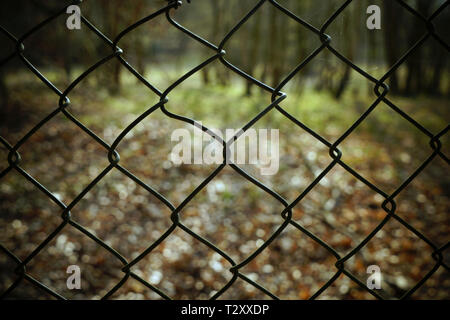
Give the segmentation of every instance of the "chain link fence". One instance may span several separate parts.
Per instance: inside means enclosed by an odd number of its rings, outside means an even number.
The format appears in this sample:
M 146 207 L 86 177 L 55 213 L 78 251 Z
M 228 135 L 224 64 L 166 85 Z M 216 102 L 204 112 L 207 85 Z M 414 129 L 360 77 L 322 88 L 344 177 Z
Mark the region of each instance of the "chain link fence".
M 211 43 L 174 20 L 172 13 L 180 7 L 191 5 L 189 0 L 185 5 L 180 1 L 169 1 L 166 5 L 123 30 L 113 39 L 106 37 L 98 27 L 85 16 L 81 15 L 81 23 L 112 49 L 111 54 L 102 58 L 85 71 L 64 90 L 59 89 L 27 59 L 27 48 L 23 45 L 24 41 L 44 27 L 51 24 L 58 17 L 66 15 L 67 5 L 22 35 L 14 35 L 0 25 L 0 31 L 15 45 L 16 50 L 0 60 L 0 67 L 4 67 L 14 58 L 18 56 L 29 70 L 55 94 L 59 106 L 44 118 L 15 144 L 11 144 L 4 138 L 0 136 L 1 145 L 8 151 L 8 167 L 0 173 L 0 180 L 15 170 L 61 209 L 61 220 L 59 226 L 24 259 L 19 259 L 12 249 L 0 244 L 1 251 L 15 265 L 16 280 L 0 295 L 7 299 L 22 282 L 27 282 L 58 299 L 66 299 L 62 295 L 32 276 L 27 271 L 27 265 L 54 239 L 65 229 L 74 227 L 117 258 L 122 266 L 123 278 L 104 295 L 104 299 L 110 298 L 132 277 L 164 299 L 172 299 L 168 294 L 139 275 L 131 269 L 147 256 L 175 231 L 180 230 L 199 241 L 210 250 L 218 254 L 233 266 L 228 270 L 232 276 L 226 284 L 212 295 L 211 299 L 220 298 L 239 278 L 271 298 L 278 299 L 278 296 L 240 271 L 271 245 L 289 225 L 293 227 L 329 252 L 335 259 L 335 274 L 311 296 L 311 300 L 317 298 L 343 274 L 376 298 L 383 299 L 377 290 L 369 289 L 364 282 L 346 268 L 346 262 L 358 253 L 390 220 L 395 220 L 414 234 L 417 240 L 432 248 L 435 265 L 414 286 L 401 295 L 402 299 L 409 298 L 440 268 L 450 270 L 443 257 L 450 244 L 438 246 L 396 213 L 396 197 L 438 156 L 448 164 L 449 160 L 442 150 L 442 139 L 448 132 L 449 126 L 436 135 L 432 133 L 397 106 L 390 100 L 387 82 L 394 72 L 420 47 L 425 46 L 434 39 L 448 52 L 449 46 L 435 30 L 433 22 L 447 8 L 450 2 L 446 1 L 427 18 L 411 7 L 406 1 L 396 0 L 396 2 L 423 22 L 424 35 L 380 78 L 376 78 L 351 61 L 333 47 L 333 40 L 327 33 L 330 26 L 349 6 L 354 0 L 342 1 L 342 5 L 318 29 L 274 0 L 261 0 L 233 27 L 219 43 Z M 271 94 L 271 103 L 252 119 L 229 141 L 213 136 L 223 147 L 225 153 L 237 139 L 268 113 L 278 113 L 306 132 L 320 144 L 328 148 L 332 161 L 293 202 L 289 202 L 270 188 L 233 163 L 222 163 L 177 207 L 151 186 L 122 166 L 117 148 L 127 134 L 153 112 L 159 109 L 168 117 L 200 128 L 206 133 L 211 135 L 211 131 L 196 120 L 173 113 L 166 108 L 172 91 L 213 62 L 219 62 L 232 72 Z M 258 248 L 242 261 L 236 261 L 225 251 L 183 224 L 180 213 L 227 165 L 234 171 L 278 201 L 285 208 L 279 213 L 284 221 Z M 171 225 L 162 235 L 135 258 L 129 261 L 114 248 L 72 218 L 71 212 L 90 190 L 100 182 L 112 170 L 118 171 L 155 197 L 170 210 Z M 326 50 L 370 82 L 377 98 L 359 117 L 348 130 L 332 143 L 279 105 L 287 96 L 282 90 L 298 73 L 314 61 L 319 53 Z M 429 156 L 393 193 L 388 194 L 362 176 L 343 161 L 340 146 L 347 137 L 356 130 L 381 103 L 386 104 L 395 112 L 418 129 L 429 141 Z M 385 217 L 361 242 L 345 255 L 341 254 L 330 245 L 293 219 L 292 209 L 310 193 L 332 169 L 339 166 L 383 198 L 382 208 L 385 212 Z M 64 203 L 21 166 L 20 148 L 43 126 L 58 115 L 63 115 L 107 151 L 109 164 L 71 203 Z M 286 19 L 291 19 L 308 30 L 311 37 L 318 37 L 321 44 L 305 59 L 292 70 L 275 88 L 245 73 L 227 60 L 226 45 L 248 20 L 252 19 L 263 5 L 269 5 L 283 14 Z M 109 61 L 117 59 L 126 69 L 152 92 L 159 96 L 159 102 L 140 115 L 122 131 L 112 144 L 107 143 L 70 112 L 70 98 L 72 90 L 85 80 L 87 76 Z M 161 91 L 140 73 L 122 56 L 123 51 L 120 47 L 120 41 L 136 28 L 159 16 L 164 16 L 173 28 L 177 29 L 211 52 L 211 56 L 170 85 L 165 91 Z M 74 3 L 82 6 L 81 0 Z

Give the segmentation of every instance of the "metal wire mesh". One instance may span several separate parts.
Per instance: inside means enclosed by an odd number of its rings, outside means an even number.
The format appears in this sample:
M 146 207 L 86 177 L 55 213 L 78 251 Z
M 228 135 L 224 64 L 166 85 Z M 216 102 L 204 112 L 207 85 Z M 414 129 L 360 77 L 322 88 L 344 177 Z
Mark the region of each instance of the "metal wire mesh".
M 60 225 L 22 261 L 11 251 L 0 243 L 0 248 L 17 266 L 15 270 L 18 279 L 1 295 L 2 299 L 8 297 L 22 281 L 26 281 L 59 299 L 65 298 L 27 273 L 27 266 L 64 228 L 76 228 L 116 257 L 122 265 L 123 278 L 102 298 L 109 299 L 131 276 L 165 299 L 171 299 L 167 294 L 138 275 L 130 269 L 149 254 L 177 229 L 181 229 L 227 260 L 232 266 L 229 270 L 233 277 L 211 297 L 215 299 L 223 295 L 239 278 L 276 300 L 276 295 L 239 271 L 254 259 L 264 250 L 290 225 L 294 227 L 324 248 L 336 258 L 336 272 L 310 299 L 316 299 L 343 274 L 378 299 L 384 298 L 375 290 L 371 290 L 346 268 L 346 262 L 365 246 L 390 220 L 394 219 L 416 235 L 418 241 L 422 241 L 432 248 L 435 263 L 432 269 L 400 298 L 408 298 L 440 268 L 449 269 L 443 259 L 443 252 L 449 248 L 449 242 L 440 248 L 396 213 L 396 196 L 412 182 L 428 165 L 435 157 L 440 157 L 448 164 L 449 160 L 441 150 L 441 138 L 448 133 L 449 125 L 435 136 L 398 107 L 389 98 L 389 88 L 385 81 L 421 46 L 426 46 L 430 38 L 434 38 L 448 51 L 449 47 L 435 31 L 433 21 L 450 5 L 447 0 L 430 17 L 424 17 L 404 1 L 396 0 L 403 8 L 421 20 L 426 33 L 379 79 L 374 77 L 352 62 L 332 46 L 332 39 L 326 32 L 330 25 L 354 0 L 347 0 L 325 21 L 319 30 L 274 0 L 261 0 L 229 31 L 219 44 L 211 43 L 191 31 L 173 19 L 170 13 L 181 5 L 181 1 L 172 0 L 157 11 L 136 22 L 120 32 L 114 39 L 108 39 L 87 17 L 81 16 L 82 23 L 112 49 L 111 54 L 102 58 L 85 71 L 64 90 L 60 90 L 35 67 L 26 57 L 26 49 L 23 44 L 24 40 L 66 12 L 67 5 L 18 38 L 0 25 L 0 31 L 15 44 L 16 50 L 0 60 L 0 67 L 5 66 L 14 56 L 19 56 L 27 68 L 47 86 L 59 99 L 59 107 L 49 114 L 13 145 L 0 136 L 0 142 L 8 151 L 8 167 L 0 173 L 0 179 L 15 170 L 29 181 L 62 210 Z M 170 93 L 182 83 L 214 61 L 219 61 L 228 69 L 271 94 L 271 103 L 252 119 L 228 142 L 214 136 L 223 146 L 224 152 L 247 130 L 266 114 L 272 112 L 281 114 L 329 149 L 329 155 L 333 160 L 296 199 L 290 203 L 270 188 L 254 178 L 235 164 L 224 162 L 197 187 L 179 206 L 175 206 L 151 186 L 144 182 L 121 165 L 117 147 L 129 132 L 155 110 L 159 109 L 168 117 L 199 127 L 209 135 L 208 128 L 193 120 L 166 110 Z M 183 224 L 180 219 L 180 211 L 228 165 L 250 182 L 265 191 L 284 206 L 284 210 L 280 213 L 284 221 L 263 244 L 243 261 L 235 261 L 224 251 Z M 72 219 L 71 211 L 96 184 L 111 170 L 117 170 L 153 195 L 170 209 L 172 225 L 153 243 L 135 259 L 128 261 L 113 248 Z M 327 140 L 282 108 L 279 103 L 286 98 L 283 88 L 323 50 L 327 50 L 352 69 L 372 83 L 377 98 L 346 132 L 333 142 Z M 342 161 L 342 154 L 338 147 L 382 102 L 422 132 L 429 139 L 430 155 L 392 194 L 387 194 Z M 360 243 L 343 257 L 330 245 L 292 219 L 292 210 L 335 166 L 340 166 L 371 189 L 383 197 L 382 209 L 386 212 L 386 216 Z M 70 203 L 64 203 L 31 175 L 20 166 L 21 160 L 19 148 L 46 123 L 59 114 L 63 115 L 87 134 L 108 152 L 109 165 Z M 319 37 L 321 44 L 305 59 L 299 64 L 274 88 L 254 78 L 229 62 L 224 47 L 233 36 L 266 2 L 285 15 L 285 19 L 292 19 L 309 31 L 311 36 Z M 107 143 L 71 114 L 69 97 L 72 90 L 100 66 L 116 58 L 129 72 L 160 98 L 159 102 L 143 113 L 124 129 L 112 144 Z M 212 56 L 185 74 L 162 92 L 153 85 L 126 60 L 122 56 L 123 52 L 118 43 L 137 27 L 157 17 L 164 14 L 169 24 L 211 51 Z

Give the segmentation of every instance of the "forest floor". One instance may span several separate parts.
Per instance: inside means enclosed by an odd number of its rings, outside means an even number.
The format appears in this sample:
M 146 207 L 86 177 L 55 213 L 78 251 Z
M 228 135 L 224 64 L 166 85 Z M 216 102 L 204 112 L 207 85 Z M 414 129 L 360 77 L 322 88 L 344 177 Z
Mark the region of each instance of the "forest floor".
M 284 207 L 275 199 L 226 166 L 180 213 L 180 220 L 187 226 L 223 250 L 238 264 L 261 245 L 284 221 L 280 214 Z M 113 169 L 72 209 L 72 218 L 115 249 L 129 261 L 148 247 L 171 226 L 170 210 L 156 198 L 117 169 Z M 384 199 L 337 164 L 293 209 L 293 219 L 343 255 L 355 248 L 387 215 L 381 206 Z M 343 161 L 387 194 L 394 192 L 432 153 L 427 137 L 386 105 L 382 104 L 340 146 Z M 67 205 L 109 164 L 106 150 L 62 114 L 58 114 L 20 146 L 21 167 Z M 99 298 L 123 278 L 120 261 L 81 232 L 67 225 L 27 266 L 28 273 L 67 298 Z M 168 157 L 175 143 L 169 139 L 174 129 L 188 127 L 185 123 L 166 117 L 161 110 L 156 110 L 130 131 L 119 145 L 120 164 L 178 206 L 218 165 L 174 165 Z M 232 276 L 229 262 L 181 229 L 177 229 L 131 270 L 175 299 L 206 299 L 222 288 Z M 279 237 L 240 272 L 283 299 L 307 299 L 336 273 L 336 257 L 294 226 L 288 226 Z M 367 266 L 378 265 L 381 269 L 383 282 L 380 294 L 386 297 L 399 297 L 424 277 L 437 262 L 432 258 L 433 248 L 392 218 L 360 251 L 345 263 L 345 267 L 364 283 L 368 277 Z M 23 260 L 61 223 L 60 208 L 15 170 L 0 180 L 0 242 Z M 326 146 L 277 111 L 273 110 L 256 123 L 255 128 L 280 129 L 280 168 L 274 176 L 262 176 L 254 165 L 240 166 L 290 202 L 299 196 L 332 161 Z M 169 94 L 168 111 L 200 120 L 206 127 L 239 129 L 270 103 L 270 93 L 243 96 L 244 88 L 241 82 L 232 82 L 230 86 L 204 85 L 196 77 Z M 84 124 L 108 143 L 112 143 L 122 130 L 138 116 L 157 102 L 158 98 L 132 79 L 125 79 L 120 94 L 111 95 L 106 89 L 99 89 L 94 79 L 84 81 L 69 95 L 72 103 L 68 110 Z M 448 164 L 437 156 L 395 199 L 398 215 L 439 247 L 450 241 Z M 325 92 L 291 87 L 281 106 L 330 142 L 336 141 L 375 99 L 374 95 L 348 90 L 339 102 Z M 58 99 L 38 80 L 20 75 L 10 81 L 10 105 L 14 112 L 0 122 L 0 135 L 13 145 L 41 119 L 56 108 Z M 448 100 L 423 97 L 407 98 L 393 97 L 392 101 L 435 135 L 445 128 L 450 119 Z M 416 298 L 449 299 L 450 273 L 441 267 L 412 297 Z M 374 298 L 342 274 L 319 298 L 332 299 L 369 299 Z M 156 299 L 161 297 L 131 277 L 112 298 Z M 269 297 L 239 278 L 222 297 L 226 299 L 265 299 Z M 0 252 L 0 293 L 15 279 L 13 262 Z M 73 264 L 79 265 L 82 272 L 82 289 L 70 291 L 66 286 L 66 267 Z M 23 281 L 11 297 L 32 297 L 47 298 L 46 294 Z M 6 149 L 0 146 L 0 171 L 8 166 Z M 443 151 L 448 157 L 448 137 L 442 139 Z

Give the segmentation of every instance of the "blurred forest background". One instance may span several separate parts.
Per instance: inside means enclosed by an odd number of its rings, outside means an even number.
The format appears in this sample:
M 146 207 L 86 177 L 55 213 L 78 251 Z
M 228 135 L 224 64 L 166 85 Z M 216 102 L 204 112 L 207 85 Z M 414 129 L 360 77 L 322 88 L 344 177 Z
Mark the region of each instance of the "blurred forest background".
M 237 262 L 244 260 L 282 223 L 282 205 L 227 166 L 180 212 L 181 222 L 228 253 Z M 72 209 L 72 217 L 130 261 L 170 228 L 170 211 L 159 200 L 114 168 Z M 325 49 L 283 88 L 288 97 L 279 105 L 330 142 L 336 141 L 376 99 L 372 84 Z M 334 48 L 378 80 L 427 32 L 425 23 L 394 1 L 353 1 L 326 30 Z M 383 103 L 339 146 L 343 161 L 388 194 L 393 192 L 432 154 L 428 137 Z M 109 164 L 105 149 L 60 113 L 42 127 L 20 147 L 21 167 L 67 205 Z M 294 209 L 293 218 L 343 255 L 356 247 L 387 214 L 380 207 L 384 199 L 337 165 Z M 322 44 L 318 36 L 266 2 L 225 44 L 226 60 L 254 77 L 275 88 L 297 65 Z M 26 266 L 29 274 L 62 295 L 75 299 L 100 298 L 123 277 L 120 261 L 75 228 L 67 226 Z M 185 81 L 169 94 L 168 111 L 201 121 L 206 127 L 239 129 L 270 104 L 270 95 L 215 61 Z M 112 143 L 126 126 L 160 99 L 114 58 L 94 71 L 71 91 L 69 112 L 106 142 Z M 174 129 L 188 127 L 185 123 L 166 117 L 159 108 L 134 128 L 117 148 L 123 166 L 178 206 L 217 166 L 172 164 L 168 158 L 173 145 L 169 138 Z M 222 288 L 231 277 L 229 262 L 181 230 L 177 230 L 131 270 L 175 299 L 206 299 Z M 241 271 L 282 299 L 307 299 L 336 273 L 334 256 L 291 225 L 267 249 Z M 448 50 L 431 37 L 389 77 L 389 100 L 435 135 L 448 126 L 450 87 Z M 191 69 L 215 54 L 171 25 L 163 14 L 127 34 L 118 44 L 128 62 L 153 85 L 162 91 Z M 433 268 L 432 248 L 399 223 L 392 219 L 361 251 L 345 263 L 347 268 L 365 283 L 367 266 L 380 265 L 383 277 L 381 295 L 397 299 Z M 112 52 L 111 47 L 83 24 L 80 31 L 66 29 L 66 13 L 24 39 L 24 56 L 62 92 L 89 67 Z M 61 222 L 60 208 L 15 170 L 0 178 L 0 243 L 24 260 Z M 280 129 L 280 171 L 274 176 L 260 176 L 256 166 L 245 165 L 241 167 L 291 202 L 331 163 L 328 148 L 274 109 L 256 123 L 255 127 Z M 13 145 L 41 120 L 58 107 L 58 96 L 33 74 L 18 56 L 0 67 L 0 136 Z M 396 199 L 397 214 L 441 247 L 450 240 L 448 163 L 438 156 Z M 170 12 L 177 22 L 216 45 L 258 1 L 254 0 L 194 0 Z M 84 0 L 80 6 L 82 14 L 110 39 L 135 22 L 168 4 L 161 0 Z M 64 1 L 7 0 L 1 4 L 0 25 L 18 38 L 64 5 Z M 278 0 L 281 4 L 318 29 L 345 2 L 337 0 Z M 411 298 L 449 299 L 449 271 L 441 267 Z M 369 299 L 374 298 L 343 275 L 318 298 L 327 299 Z M 119 299 L 154 299 L 161 298 L 138 281 L 131 278 L 112 297 Z M 261 291 L 239 279 L 222 297 L 230 299 L 266 299 Z M 15 280 L 13 261 L 0 251 L 0 294 Z M 437 34 L 449 44 L 450 6 L 432 21 Z M 75 263 L 82 269 L 82 290 L 66 289 L 66 268 Z M 51 297 L 24 281 L 9 297 L 46 299 Z M 405 2 L 428 18 L 445 0 L 411 0 Z M 367 7 L 374 4 L 381 7 L 381 30 L 367 30 Z M 0 59 L 14 52 L 16 44 L 0 32 Z M 8 167 L 8 149 L 0 145 L 0 171 Z M 447 135 L 441 138 L 443 153 L 449 156 Z M 448 265 L 448 253 L 443 256 Z

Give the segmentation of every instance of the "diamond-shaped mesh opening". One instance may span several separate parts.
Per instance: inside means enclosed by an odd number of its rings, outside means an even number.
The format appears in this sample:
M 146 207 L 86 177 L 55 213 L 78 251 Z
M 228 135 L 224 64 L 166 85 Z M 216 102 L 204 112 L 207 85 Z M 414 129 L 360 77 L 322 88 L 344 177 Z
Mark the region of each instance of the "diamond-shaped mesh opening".
M 78 203 L 72 211 L 73 220 L 82 225 L 124 256 L 129 259 L 135 258 L 162 235 L 171 226 L 170 215 L 171 211 L 159 200 L 142 187 L 115 169 L 103 179 Z
M 356 247 L 382 220 L 386 216 L 386 212 L 381 208 L 383 197 L 376 193 L 359 181 L 353 177 L 342 168 L 338 166 L 332 169 L 324 178 L 320 180 L 319 184 L 300 201 L 293 209 L 293 219 L 308 230 L 312 232 L 339 252 L 345 253 Z
M 227 129 L 239 129 L 248 123 L 248 121 L 255 117 L 270 105 L 270 98 L 271 96 L 269 92 L 260 92 L 260 94 L 251 96 L 245 96 L 245 91 L 241 88 L 240 84 L 245 83 L 242 79 L 230 71 L 217 60 L 202 68 L 202 72 L 198 72 L 191 76 L 169 93 L 169 102 L 165 105 L 167 110 L 178 115 L 196 120 L 208 128 L 224 130 Z M 224 114 L 221 119 L 214 118 L 214 114 Z M 209 72 L 207 81 L 203 72 Z M 223 73 L 229 73 L 225 81 L 224 78 Z M 185 108 L 186 104 L 192 105 L 192 108 Z
M 270 3 L 266 2 L 255 12 L 252 18 L 246 21 L 225 45 L 224 49 L 230 52 L 227 60 L 240 69 L 258 80 L 268 83 L 271 87 L 276 87 L 296 66 L 299 63 L 315 50 L 320 44 L 319 38 L 307 28 L 274 6 Z M 269 60 L 273 62 L 270 66 L 260 62 Z M 281 58 L 281 51 L 288 54 Z M 290 46 L 291 43 L 295 43 L 299 46 Z M 272 78 L 269 82 L 267 79 L 270 74 Z M 260 53 L 259 48 L 263 49 L 264 54 Z M 303 41 L 306 37 L 309 41 Z M 269 22 L 264 25 L 263 21 Z M 291 32 L 294 30 L 299 32 Z
M 420 281 L 432 270 L 436 262 L 432 257 L 433 250 L 429 245 L 403 226 L 398 221 L 390 220 L 367 244 L 345 263 L 345 268 L 353 274 L 365 284 L 371 273 L 366 272 L 369 266 L 375 265 L 380 268 L 381 276 L 381 287 L 380 294 L 386 298 L 400 298 L 416 285 Z M 389 242 L 382 240 L 387 237 L 391 239 Z
M 196 40 L 190 37 L 171 25 L 163 13 L 133 30 L 121 39 L 117 46 L 126 49 L 122 57 L 126 60 L 132 62 L 132 67 L 145 76 L 146 80 L 153 84 L 157 84 L 159 90 L 164 91 L 178 79 L 207 59 L 215 54 L 214 50 L 203 45 Z M 189 57 L 188 62 L 180 60 L 180 56 L 176 54 L 176 50 L 182 50 L 185 57 Z M 185 16 L 182 12 L 182 7 L 176 12 L 171 11 L 170 16 Z M 169 57 L 174 59 L 174 64 L 168 65 L 163 63 Z
M 448 185 L 450 181 L 446 176 L 446 167 L 444 161 L 440 158 L 435 158 L 411 183 L 408 187 L 401 192 L 396 198 L 398 204 L 397 215 L 403 219 L 416 229 L 425 235 L 434 243 L 439 246 L 445 245 L 450 239 L 450 223 L 449 218 Z
M 233 144 L 235 152 L 235 161 L 239 158 L 241 152 L 246 156 L 245 161 L 238 162 L 234 161 L 238 166 L 282 196 L 288 201 L 293 201 L 319 174 L 332 160 L 329 156 L 327 147 L 319 142 L 310 134 L 285 117 L 276 110 L 272 110 L 252 127 L 253 132 L 246 137 L 242 136 Z M 257 164 L 251 164 L 249 154 L 252 147 L 258 147 Z M 268 151 L 260 153 L 266 145 Z M 246 147 L 240 150 L 238 145 Z M 271 151 L 272 144 L 276 147 Z
M 344 141 L 340 147 L 343 153 L 342 160 L 357 171 L 362 176 L 367 179 L 385 192 L 392 192 L 421 165 L 432 152 L 428 144 L 430 139 L 409 122 L 401 117 L 383 103 L 382 102 L 366 119 L 360 126 L 355 129 L 351 135 Z M 377 166 L 377 161 L 371 161 L 368 159 L 382 159 L 384 166 Z M 386 141 L 392 141 L 392 143 L 386 143 Z
M 177 229 L 158 246 L 133 267 L 132 271 L 136 273 L 141 279 L 165 292 L 168 296 L 174 299 L 207 299 L 212 297 L 215 293 L 223 288 L 231 278 L 232 274 L 227 270 L 231 267 L 230 263 L 217 253 L 180 229 Z
M 92 240 L 78 230 L 70 226 L 66 226 L 50 243 L 35 256 L 27 266 L 27 272 L 40 282 L 60 294 L 73 299 L 82 299 L 86 297 L 90 299 L 99 299 L 105 295 L 122 279 L 124 275 L 121 271 L 121 263 L 116 257 Z M 70 274 L 67 273 L 68 267 L 74 265 L 79 267 L 81 280 L 80 285 L 80 289 L 69 289 L 67 283 L 69 276 L 74 274 L 73 270 Z M 51 264 L 46 263 L 50 260 L 55 262 Z
M 378 0 L 372 1 L 366 0 L 350 2 L 345 8 L 328 27 L 325 32 L 333 38 L 331 46 L 348 59 L 363 69 L 371 68 L 371 65 L 365 66 L 363 61 L 364 57 L 370 57 L 370 61 L 375 61 L 383 58 L 386 53 L 382 51 L 383 41 L 392 41 L 395 45 L 394 50 L 390 51 L 390 65 L 380 66 L 376 72 L 387 72 L 391 66 L 403 56 L 409 48 L 413 47 L 426 32 L 425 27 L 425 22 L 415 15 L 404 8 L 396 1 L 384 1 Z M 380 9 L 381 22 L 380 29 L 369 30 L 367 25 L 369 14 L 366 14 L 367 7 L 377 5 Z M 432 1 L 422 1 L 417 9 L 419 13 L 425 16 L 429 16 L 432 12 Z M 354 36 L 350 40 L 346 35 L 353 30 Z M 410 26 L 410 28 L 400 28 L 401 23 Z M 415 6 L 419 2 L 408 2 L 409 5 Z M 384 39 L 381 37 L 384 32 L 389 33 L 384 35 Z M 400 45 L 400 38 L 405 40 Z M 396 32 L 389 32 L 389 30 L 396 30 Z M 346 45 L 349 41 L 351 45 Z
M 3 80 L 7 93 L 2 102 L 2 106 L 0 109 L 0 130 L 1 136 L 11 144 L 17 143 L 21 138 L 44 118 L 56 109 L 58 105 L 56 100 L 57 96 L 46 87 L 46 85 L 20 63 L 15 72 L 6 73 Z M 38 92 L 38 94 L 31 94 L 31 92 Z
M 62 223 L 61 215 L 62 209 L 33 184 L 20 174 L 13 170 L 4 177 L 0 186 L 0 210 L 2 214 L 0 216 L 0 243 L 8 249 L 13 251 L 18 258 L 24 259 Z M 28 200 L 31 196 L 34 200 L 33 205 L 30 205 Z
M 219 43 L 230 30 L 245 14 L 255 6 L 255 2 L 245 2 L 238 0 L 229 0 L 226 2 L 201 0 L 199 1 L 191 1 L 188 8 L 182 6 L 174 12 L 172 14 L 175 20 L 196 34 L 216 45 L 220 44 Z M 200 12 L 202 19 L 193 18 L 195 12 Z
M 241 261 L 262 245 L 278 227 L 282 224 L 283 220 L 279 213 L 283 210 L 283 205 L 270 195 L 249 182 L 227 166 L 180 212 L 180 221 L 193 231 L 207 239 L 231 256 L 236 262 Z
M 109 74 L 112 69 L 116 68 L 114 59 L 100 66 L 86 78 L 82 81 L 68 94 L 70 98 L 71 103 L 67 110 L 76 118 L 97 135 L 106 141 L 107 143 L 112 144 L 127 127 L 144 112 L 151 108 L 159 102 L 159 97 L 150 89 L 140 81 L 122 65 L 118 66 L 118 79 L 118 84 L 115 79 L 111 84 Z M 144 121 L 140 123 L 140 127 L 151 124 L 155 113 L 151 113 Z M 103 85 L 105 81 L 109 84 Z M 120 90 L 116 88 L 120 85 Z M 95 113 L 91 112 L 96 109 Z M 97 88 L 101 85 L 101 89 Z
M 23 54 L 27 60 L 45 76 L 51 82 L 62 91 L 88 68 L 103 57 L 111 53 L 112 51 L 111 47 L 84 25 L 79 30 L 75 30 L 71 32 L 66 32 L 66 25 L 67 15 L 64 14 L 59 16 L 41 28 L 35 31 L 23 41 L 25 48 Z M 62 78 L 57 70 L 58 67 L 66 71 Z M 45 58 L 43 60 L 41 53 L 43 53 Z M 63 47 L 60 43 L 64 43 Z
M 64 201 L 71 201 L 93 180 L 98 176 L 102 170 L 106 168 L 109 163 L 107 157 L 107 151 L 99 143 L 92 139 L 72 122 L 65 119 L 63 115 L 58 114 L 43 126 L 35 133 L 20 147 L 18 151 L 23 158 L 21 165 L 24 169 L 52 192 L 60 199 Z M 33 152 L 36 145 L 40 145 L 42 153 L 37 154 Z M 76 135 L 80 139 L 72 139 Z
M 289 226 L 258 256 L 254 259 L 246 266 L 239 270 L 254 281 L 262 285 L 281 299 L 308 299 L 322 287 L 329 280 L 333 277 L 336 272 L 334 265 L 336 259 L 329 251 L 294 227 Z
M 209 164 L 202 163 L 206 152 L 206 148 L 212 141 L 206 133 L 191 125 L 165 117 L 160 109 L 155 112 L 129 132 L 117 149 L 121 157 L 120 165 L 161 194 L 174 204 L 179 204 L 183 201 L 211 174 L 218 168 L 220 164 L 213 163 Z
M 287 94 L 287 98 L 281 102 L 280 106 L 288 112 L 297 120 L 314 132 L 324 137 L 330 141 L 335 141 L 344 134 L 375 101 L 376 97 L 373 91 L 374 83 L 346 64 L 327 49 L 323 49 L 311 60 L 288 82 L 283 90 Z

